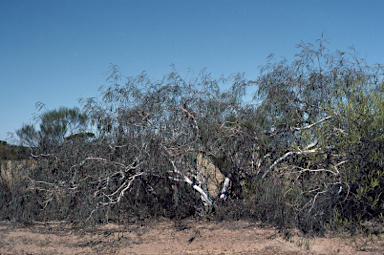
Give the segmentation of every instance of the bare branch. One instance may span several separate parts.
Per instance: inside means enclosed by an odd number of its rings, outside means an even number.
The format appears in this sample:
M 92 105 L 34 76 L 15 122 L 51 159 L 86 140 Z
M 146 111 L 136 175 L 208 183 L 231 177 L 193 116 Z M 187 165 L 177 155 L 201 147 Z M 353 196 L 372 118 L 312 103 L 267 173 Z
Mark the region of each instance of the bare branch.
M 291 126 L 291 130 L 295 130 L 299 131 L 303 130 L 308 129 L 320 123 L 332 118 L 332 116 L 328 116 L 318 121 L 307 126 L 302 128 L 292 127 Z
M 225 177 L 225 178 L 222 190 L 220 194 L 220 197 L 219 198 L 223 200 L 227 199 L 226 198 L 226 197 L 228 190 L 230 182 L 230 178 L 229 177 Z
M 279 176 L 290 174 L 298 174 L 298 173 L 300 174 L 304 172 L 329 172 L 336 176 L 338 176 L 339 173 L 337 173 L 327 169 L 307 169 L 300 167 L 296 166 L 295 167 L 303 170 L 290 172 L 285 172 Z
M 267 174 L 280 162 L 287 158 L 288 156 L 295 155 L 295 154 L 298 155 L 313 153 L 317 152 L 320 148 L 314 148 L 316 149 L 308 150 L 298 151 L 294 152 L 292 151 L 288 152 L 281 157 L 274 161 L 274 162 L 269 168 L 263 175 L 262 178 L 264 179 Z

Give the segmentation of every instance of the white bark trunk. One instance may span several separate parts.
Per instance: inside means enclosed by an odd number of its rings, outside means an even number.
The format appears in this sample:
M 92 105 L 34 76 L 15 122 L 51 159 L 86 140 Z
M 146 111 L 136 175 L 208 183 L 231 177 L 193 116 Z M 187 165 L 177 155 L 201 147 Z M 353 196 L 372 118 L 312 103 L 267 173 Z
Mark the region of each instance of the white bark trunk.
M 220 195 L 220 199 L 225 200 L 227 195 L 228 190 L 230 182 L 230 178 L 228 177 L 226 177 L 224 181 L 223 188 Z
M 182 181 L 184 181 L 189 184 L 196 190 L 199 192 L 204 205 L 210 208 L 212 207 L 212 202 L 210 198 L 209 198 L 207 194 L 201 187 L 197 185 L 186 176 L 186 174 L 178 170 L 173 160 L 171 159 L 169 159 L 171 162 L 173 166 L 174 170 L 174 172 L 182 177 Z

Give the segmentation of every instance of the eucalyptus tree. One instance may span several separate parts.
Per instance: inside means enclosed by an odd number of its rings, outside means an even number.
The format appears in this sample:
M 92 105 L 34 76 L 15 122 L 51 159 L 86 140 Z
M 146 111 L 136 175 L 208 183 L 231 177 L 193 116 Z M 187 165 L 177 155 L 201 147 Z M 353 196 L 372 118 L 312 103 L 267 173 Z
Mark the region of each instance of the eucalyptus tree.
M 383 146 L 384 138 L 383 126 L 384 122 L 384 89 L 383 68 L 379 65 L 365 68 L 365 75 L 355 78 L 348 83 L 348 87 L 334 92 L 338 98 L 329 104 L 329 108 L 334 110 L 334 126 L 326 129 L 334 128 L 338 131 L 336 135 L 330 136 L 325 135 L 324 138 L 328 144 L 336 153 L 331 154 L 332 160 L 336 160 L 345 162 L 339 169 L 340 175 L 348 185 L 344 189 L 349 192 L 344 204 L 341 204 L 338 208 L 338 215 L 348 219 L 350 223 L 356 221 L 375 218 L 384 219 L 384 191 L 383 187 L 384 183 L 384 160 L 383 156 L 384 150 Z M 339 218 L 338 224 L 342 223 Z
M 262 180 L 277 179 L 284 181 L 281 198 L 293 198 L 289 202 L 297 212 L 296 217 L 304 230 L 324 230 L 326 225 L 336 223 L 337 210 L 342 210 L 345 217 L 347 211 L 345 202 L 360 194 L 360 198 L 365 194 L 366 208 L 372 208 L 373 204 L 378 208 L 381 197 L 381 191 L 373 192 L 383 180 L 379 154 L 375 153 L 375 164 L 368 160 L 372 152 L 371 146 L 378 146 L 379 142 L 368 142 L 369 138 L 380 141 L 380 123 L 372 120 L 381 115 L 379 99 L 382 95 L 383 68 L 379 65 L 369 66 L 359 56 L 353 48 L 347 51 L 336 51 L 331 53 L 325 48 L 326 40 L 319 39 L 316 46 L 309 43 L 301 43 L 297 46 L 300 50 L 291 64 L 286 61 L 273 62 L 273 54 L 268 59 L 269 63 L 261 68 L 261 74 L 253 83 L 257 87 L 255 111 L 259 117 L 245 125 L 259 131 L 254 133 L 257 154 L 256 173 Z M 368 161 L 375 169 L 375 178 L 363 168 L 353 169 L 358 165 L 356 161 L 356 149 L 366 156 L 359 157 L 360 161 Z M 362 129 L 357 128 L 356 123 L 361 123 Z M 369 186 L 367 178 L 374 181 Z M 376 151 L 381 151 L 378 147 L 374 147 Z M 365 184 L 364 192 L 360 190 Z M 375 210 L 376 214 L 382 210 Z
M 151 81 L 144 72 L 136 77 L 127 77 L 124 85 L 119 85 L 121 77 L 117 67 L 113 66 L 108 77 L 112 85 L 101 90 L 103 96 L 101 102 L 93 98 L 83 100 L 85 110 L 92 119 L 97 127 L 99 140 L 105 147 L 105 152 L 98 157 L 87 157 L 83 160 L 99 163 L 107 162 L 116 166 L 119 171 L 120 180 L 116 186 L 110 185 L 110 194 L 102 193 L 99 198 L 108 197 L 108 202 L 100 203 L 100 207 L 114 205 L 124 198 L 136 204 L 146 201 L 151 204 L 150 209 L 157 212 L 168 211 L 168 213 L 186 210 L 198 211 L 200 202 L 207 211 L 213 207 L 213 198 L 209 197 L 206 177 L 197 167 L 196 159 L 198 154 L 210 151 L 216 144 L 219 129 L 225 118 L 223 113 L 230 110 L 229 103 L 220 101 L 223 96 L 219 89 L 219 84 L 227 81 L 225 79 L 215 80 L 203 70 L 199 73 L 188 78 L 183 77 L 174 70 L 159 81 Z M 109 178 L 116 176 L 118 172 L 111 172 L 98 180 L 103 183 Z
M 76 134 L 83 133 L 88 127 L 88 123 L 89 119 L 87 115 L 81 112 L 79 108 L 75 107 L 74 108 L 60 107 L 60 108 L 48 111 L 35 115 L 35 120 L 39 127 L 37 130 L 33 124 L 24 124 L 21 128 L 16 131 L 16 133 L 19 138 L 21 143 L 27 145 L 34 147 L 44 146 L 46 147 L 63 143 L 66 137 L 70 137 Z M 37 107 L 41 108 L 44 106 L 40 103 L 37 103 Z

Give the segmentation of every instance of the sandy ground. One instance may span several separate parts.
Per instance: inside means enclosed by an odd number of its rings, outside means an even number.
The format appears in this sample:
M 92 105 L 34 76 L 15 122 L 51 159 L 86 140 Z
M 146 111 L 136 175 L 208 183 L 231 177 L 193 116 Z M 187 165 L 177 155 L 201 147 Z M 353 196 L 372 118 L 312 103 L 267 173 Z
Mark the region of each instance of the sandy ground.
M 73 226 L 56 224 L 42 225 L 36 224 L 28 226 L 24 226 L 6 221 L 0 222 L 0 254 L 209 254 L 213 255 L 240 254 L 246 255 L 251 254 L 353 254 L 359 255 L 376 254 L 384 254 L 384 236 L 359 237 L 349 238 L 340 236 L 319 238 L 305 238 L 296 231 L 279 231 L 273 228 L 262 226 L 257 223 L 244 221 L 228 222 L 217 222 L 186 220 L 180 221 L 161 220 L 156 221 L 125 225 L 108 224 L 86 229 Z

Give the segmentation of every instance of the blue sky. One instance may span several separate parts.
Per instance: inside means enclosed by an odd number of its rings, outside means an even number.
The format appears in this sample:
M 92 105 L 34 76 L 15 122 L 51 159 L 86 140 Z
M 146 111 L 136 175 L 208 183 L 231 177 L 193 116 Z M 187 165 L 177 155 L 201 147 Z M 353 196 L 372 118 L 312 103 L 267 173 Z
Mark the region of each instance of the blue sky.
M 13 132 L 23 124 L 31 122 L 32 114 L 36 112 L 35 103 L 41 100 L 50 110 L 62 106 L 79 106 L 77 99 L 98 96 L 98 88 L 102 85 L 107 85 L 104 74 L 111 64 L 119 65 L 124 76 L 135 76 L 146 70 L 149 76 L 158 79 L 171 71 L 170 64 L 174 64 L 179 72 L 186 74 L 188 68 L 198 71 L 204 68 L 216 78 L 244 71 L 248 79 L 255 79 L 259 74 L 258 66 L 266 64 L 266 56 L 273 52 L 276 57 L 283 56 L 293 61 L 293 55 L 299 51 L 294 46 L 302 41 L 314 43 L 323 33 L 325 38 L 329 38 L 329 50 L 345 50 L 352 44 L 369 63 L 384 63 L 384 1 L 326 0 L 279 1 L 205 0 L 154 0 L 150 1 L 94 0 L 60 0 L 36 1 L 0 0 L 0 140 L 7 140 L 7 132 Z

